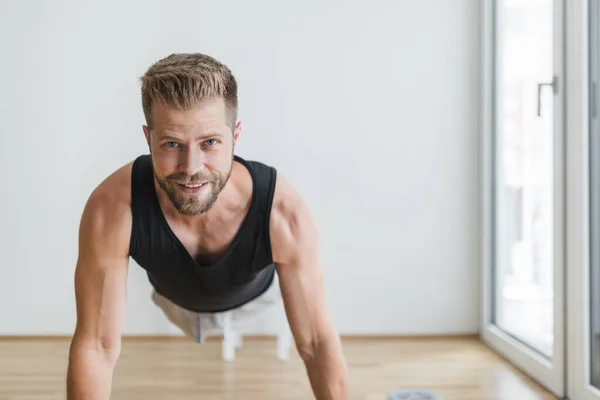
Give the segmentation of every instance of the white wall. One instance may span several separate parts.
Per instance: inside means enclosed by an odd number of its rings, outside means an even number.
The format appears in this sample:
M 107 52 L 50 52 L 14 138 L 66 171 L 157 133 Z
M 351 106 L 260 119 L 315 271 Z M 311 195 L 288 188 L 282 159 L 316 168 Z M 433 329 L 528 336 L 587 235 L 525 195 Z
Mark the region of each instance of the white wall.
M 478 0 L 305 1 L 292 3 L 272 0 L 242 1 L 36 1 L 4 0 L 0 6 L 0 134 L 0 169 L 5 177 L 0 185 L 0 334 L 71 334 L 75 321 L 72 277 L 77 254 L 77 233 L 80 214 L 89 193 L 108 173 L 147 150 L 144 144 L 138 78 L 152 62 L 173 52 L 195 51 L 209 53 L 231 66 L 240 83 L 240 116 L 246 126 L 237 154 L 274 165 L 297 185 L 312 207 L 320 224 L 330 306 L 335 324 L 343 334 L 443 334 L 476 332 L 478 314 L 477 215 L 477 122 Z M 129 304 L 125 334 L 156 334 L 176 331 L 149 301 L 150 289 L 142 270 L 132 262 L 129 284 Z M 272 332 L 273 324 L 265 320 L 254 327 L 255 332 Z

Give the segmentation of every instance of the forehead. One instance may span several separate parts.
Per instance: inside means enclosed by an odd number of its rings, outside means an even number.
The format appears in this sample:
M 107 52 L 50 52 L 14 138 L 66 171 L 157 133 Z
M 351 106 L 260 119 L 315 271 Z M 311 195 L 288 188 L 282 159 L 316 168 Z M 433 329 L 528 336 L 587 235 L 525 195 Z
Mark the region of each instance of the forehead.
M 218 128 L 225 129 L 227 121 L 226 108 L 223 99 L 219 98 L 211 101 L 204 102 L 192 108 L 184 110 L 180 110 L 157 102 L 152 107 L 152 121 L 156 130 L 160 131 L 164 130 L 193 131 Z

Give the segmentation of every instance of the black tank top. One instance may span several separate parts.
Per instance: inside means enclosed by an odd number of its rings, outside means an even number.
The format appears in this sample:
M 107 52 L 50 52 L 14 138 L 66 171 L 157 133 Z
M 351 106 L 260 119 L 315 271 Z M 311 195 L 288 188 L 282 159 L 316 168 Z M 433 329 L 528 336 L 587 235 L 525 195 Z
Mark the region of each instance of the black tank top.
M 272 258 L 269 230 L 269 220 L 276 179 L 276 172 L 274 168 L 255 161 L 246 161 L 238 156 L 234 156 L 235 161 L 239 162 L 249 170 L 253 184 L 252 198 L 246 217 L 227 251 L 215 263 L 203 264 L 193 258 L 171 229 L 160 207 L 154 184 L 154 177 L 150 155 L 142 155 L 134 161 L 132 171 L 131 193 L 132 229 L 130 245 L 130 255 L 146 272 L 151 284 L 157 292 L 183 308 L 199 312 L 223 312 L 240 306 L 259 296 L 269 288 L 274 277 L 275 267 Z

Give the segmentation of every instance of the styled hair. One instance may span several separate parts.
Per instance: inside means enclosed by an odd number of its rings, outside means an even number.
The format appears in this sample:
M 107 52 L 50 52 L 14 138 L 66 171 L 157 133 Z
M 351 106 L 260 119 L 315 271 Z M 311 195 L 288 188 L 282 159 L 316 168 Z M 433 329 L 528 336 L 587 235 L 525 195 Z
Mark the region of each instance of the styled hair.
M 142 106 L 148 127 L 152 130 L 152 106 L 154 102 L 159 102 L 168 107 L 172 107 L 181 110 L 187 110 L 204 102 L 223 98 L 225 104 L 228 121 L 232 129 L 236 125 L 238 104 L 237 95 L 237 81 L 227 66 L 210 56 L 198 53 L 172 54 L 154 63 L 140 79 L 141 83 Z

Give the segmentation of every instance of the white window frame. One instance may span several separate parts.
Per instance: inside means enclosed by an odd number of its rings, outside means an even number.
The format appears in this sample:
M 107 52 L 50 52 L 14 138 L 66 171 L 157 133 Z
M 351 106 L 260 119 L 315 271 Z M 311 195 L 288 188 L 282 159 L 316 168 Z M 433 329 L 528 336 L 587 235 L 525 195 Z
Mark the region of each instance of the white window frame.
M 591 384 L 590 307 L 589 303 L 590 297 L 590 237 L 589 233 L 590 225 L 589 201 L 590 189 L 589 180 L 590 176 L 589 137 L 590 132 L 589 113 L 589 22 L 589 0 L 570 0 L 568 4 L 566 17 L 567 31 L 566 59 L 567 63 L 567 82 L 566 125 L 568 134 L 567 151 L 567 266 L 567 322 L 567 345 L 568 397 L 574 400 L 600 400 L 600 391 Z
M 482 30 L 481 51 L 482 68 L 481 81 L 480 137 L 481 171 L 481 201 L 482 227 L 480 248 L 482 249 L 481 260 L 483 268 L 481 279 L 481 306 L 480 335 L 483 342 L 558 397 L 565 396 L 565 336 L 566 332 L 564 306 L 566 302 L 564 287 L 564 234 L 563 194 L 565 190 L 562 183 L 565 170 L 564 163 L 564 142 L 555 140 L 555 154 L 557 162 L 555 169 L 555 210 L 555 243 L 559 243 L 553 256 L 558 264 L 554 274 L 555 288 L 554 295 L 556 304 L 562 305 L 555 315 L 555 324 L 564 328 L 555 330 L 553 363 L 538 353 L 506 333 L 491 323 L 492 309 L 492 272 L 493 258 L 492 237 L 494 228 L 492 222 L 493 171 L 491 167 L 494 157 L 492 143 L 494 105 L 491 100 L 493 96 L 493 32 L 493 0 L 482 0 L 481 5 Z M 563 110 L 564 88 L 564 68 L 560 65 L 555 65 L 559 88 L 559 95 L 554 97 L 556 109 Z M 554 38 L 561 43 L 564 24 L 564 18 L 555 18 L 558 36 Z M 558 112 L 555 121 L 555 126 L 564 127 L 564 112 Z M 554 3 L 562 8 L 560 15 L 565 15 L 564 3 L 559 0 Z M 562 45 L 557 54 L 560 58 L 565 59 Z

